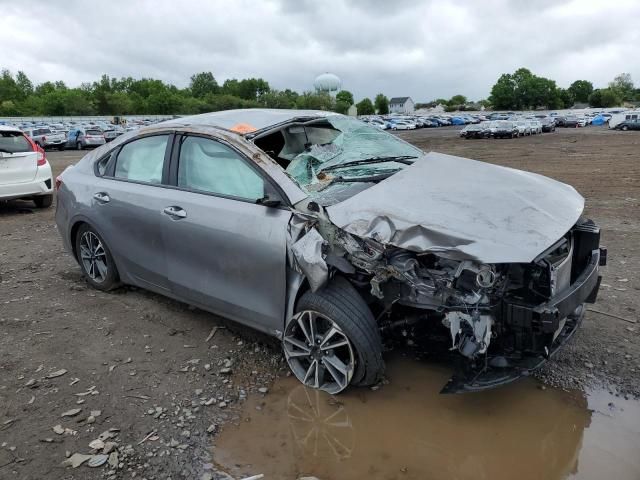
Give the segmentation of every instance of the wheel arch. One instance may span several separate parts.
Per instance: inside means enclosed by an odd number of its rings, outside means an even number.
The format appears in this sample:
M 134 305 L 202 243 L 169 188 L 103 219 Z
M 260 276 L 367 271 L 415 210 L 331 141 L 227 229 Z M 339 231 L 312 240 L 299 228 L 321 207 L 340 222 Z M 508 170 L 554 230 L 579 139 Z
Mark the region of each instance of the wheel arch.
M 278 337 L 282 340 L 287 323 L 293 316 L 295 311 L 295 307 L 298 301 L 303 294 L 310 289 L 310 285 L 306 277 L 302 274 L 288 267 L 287 272 L 286 301 L 285 306 L 285 313 L 282 325 L 282 329 L 279 333 Z

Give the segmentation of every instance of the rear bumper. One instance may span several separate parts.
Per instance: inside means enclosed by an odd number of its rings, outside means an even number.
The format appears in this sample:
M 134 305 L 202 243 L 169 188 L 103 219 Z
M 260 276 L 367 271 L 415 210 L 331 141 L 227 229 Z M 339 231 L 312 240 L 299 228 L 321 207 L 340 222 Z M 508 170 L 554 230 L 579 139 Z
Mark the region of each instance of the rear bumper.
M 53 194 L 52 174 L 50 165 L 48 164 L 38 167 L 36 175 L 32 180 L 28 182 L 0 185 L 0 200 L 9 200 L 42 195 Z

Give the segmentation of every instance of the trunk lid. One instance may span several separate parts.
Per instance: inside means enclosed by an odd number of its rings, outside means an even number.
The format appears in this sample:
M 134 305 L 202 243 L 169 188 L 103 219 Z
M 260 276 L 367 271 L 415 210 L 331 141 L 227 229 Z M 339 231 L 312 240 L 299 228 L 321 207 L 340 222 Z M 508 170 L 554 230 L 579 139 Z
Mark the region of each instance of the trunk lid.
M 8 153 L 0 151 L 0 185 L 4 185 L 29 182 L 35 178 L 37 171 L 37 152 L 26 152 Z
M 33 180 L 37 172 L 37 161 L 38 153 L 34 149 L 32 142 L 19 130 L 2 128 L 0 131 L 0 185 L 5 185 L 17 183 L 25 183 Z
M 337 204 L 327 207 L 329 218 L 335 225 L 354 235 L 417 252 L 431 252 L 455 259 L 470 259 L 485 263 L 528 263 L 565 234 L 579 218 L 584 208 L 584 198 L 570 186 L 540 175 L 454 156 L 432 152 L 390 177 Z

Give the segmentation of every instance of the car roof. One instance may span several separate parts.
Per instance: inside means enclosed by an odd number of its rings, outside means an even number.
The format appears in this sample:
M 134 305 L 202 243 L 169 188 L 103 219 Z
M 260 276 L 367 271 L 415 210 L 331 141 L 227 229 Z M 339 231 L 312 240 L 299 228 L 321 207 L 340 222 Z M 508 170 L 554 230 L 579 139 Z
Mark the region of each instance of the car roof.
M 228 130 L 235 131 L 242 134 L 254 132 L 298 118 L 338 116 L 339 114 L 332 112 L 316 110 L 272 109 L 238 109 L 236 110 L 228 110 L 189 116 L 162 122 L 155 125 L 176 125 L 181 126 L 197 124 L 224 128 Z
M 13 132 L 22 132 L 22 130 L 16 127 L 9 125 L 0 125 L 0 131 Z

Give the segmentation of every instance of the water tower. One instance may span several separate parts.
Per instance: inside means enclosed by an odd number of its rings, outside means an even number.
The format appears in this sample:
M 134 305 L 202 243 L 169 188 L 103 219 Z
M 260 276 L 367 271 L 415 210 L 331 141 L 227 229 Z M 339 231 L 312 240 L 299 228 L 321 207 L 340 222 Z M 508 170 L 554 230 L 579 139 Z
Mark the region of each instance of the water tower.
M 334 96 L 341 88 L 341 82 L 340 78 L 336 75 L 331 73 L 324 73 L 316 77 L 314 81 L 314 87 L 317 93 L 328 93 Z

